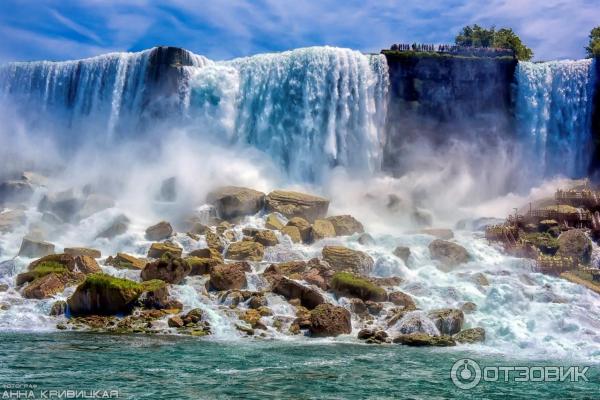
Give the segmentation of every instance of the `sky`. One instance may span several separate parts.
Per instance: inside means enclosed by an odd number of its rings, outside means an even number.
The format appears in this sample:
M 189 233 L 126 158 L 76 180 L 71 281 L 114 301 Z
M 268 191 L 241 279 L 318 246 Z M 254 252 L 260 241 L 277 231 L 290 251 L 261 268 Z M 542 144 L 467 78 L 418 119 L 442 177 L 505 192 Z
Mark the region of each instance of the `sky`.
M 316 45 L 327 45 L 352 48 L 365 52 L 378 52 L 394 43 L 451 43 L 462 26 L 475 23 L 485 26 L 511 27 L 534 52 L 534 59 L 542 60 L 584 57 L 589 31 L 600 23 L 600 0 L 429 0 L 183 0 L 78 0 L 0 0 L 0 62 L 36 60 L 60 60 L 82 58 L 115 51 L 136 51 L 159 45 L 179 46 L 217 60 Z

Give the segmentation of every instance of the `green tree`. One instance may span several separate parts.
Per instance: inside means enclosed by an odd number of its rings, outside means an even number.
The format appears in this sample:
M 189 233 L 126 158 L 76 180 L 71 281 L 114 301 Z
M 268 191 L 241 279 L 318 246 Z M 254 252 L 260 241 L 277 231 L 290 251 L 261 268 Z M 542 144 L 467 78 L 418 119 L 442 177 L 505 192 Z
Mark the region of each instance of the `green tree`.
M 592 29 L 589 35 L 589 44 L 586 48 L 586 50 L 588 57 L 600 57 L 600 26 L 599 26 Z
M 521 39 L 516 35 L 512 29 L 508 28 L 503 28 L 498 30 L 493 26 L 489 29 L 484 28 L 476 24 L 464 27 L 455 39 L 455 43 L 460 46 L 475 47 L 491 47 L 507 49 L 512 49 L 519 60 L 529 61 L 533 56 L 533 51 L 522 43 Z

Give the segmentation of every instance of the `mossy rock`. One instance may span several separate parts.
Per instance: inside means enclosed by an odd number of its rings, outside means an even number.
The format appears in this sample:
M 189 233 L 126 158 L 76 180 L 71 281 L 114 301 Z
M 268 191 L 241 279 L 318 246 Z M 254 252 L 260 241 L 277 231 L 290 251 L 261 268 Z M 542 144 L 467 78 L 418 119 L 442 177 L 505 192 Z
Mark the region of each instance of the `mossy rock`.
M 20 286 L 28 282 L 31 282 L 35 280 L 43 277 L 49 274 L 54 273 L 60 275 L 68 273 L 70 271 L 64 265 L 54 261 L 44 261 L 36 266 L 33 270 L 17 275 L 16 282 L 17 286 Z
M 129 269 L 140 270 L 144 268 L 146 264 L 146 260 L 140 259 L 125 253 L 117 253 L 117 255 L 113 257 L 111 256 L 108 257 L 105 263 L 106 265 L 110 265 L 116 268 L 121 269 Z
M 538 233 L 540 232 L 534 232 L 532 233 L 528 233 L 522 236 L 521 239 L 522 242 L 534 246 L 540 250 L 543 254 L 550 255 L 555 255 L 559 248 L 559 243 L 557 239 L 548 233 L 546 232 Z
M 169 243 L 153 243 L 150 248 L 148 252 L 148 258 L 161 258 L 165 253 L 169 253 L 176 257 L 181 257 L 183 250 L 182 248 L 176 245 Z
M 378 301 L 387 301 L 387 294 L 385 290 L 365 279 L 351 273 L 345 272 L 339 272 L 334 274 L 331 282 L 331 286 L 338 295 L 345 295 L 351 297 L 357 297 L 365 301 L 367 300 Z
M 192 256 L 184 258 L 184 259 L 188 264 L 191 268 L 190 275 L 200 275 L 209 274 L 214 266 L 221 264 L 222 260 L 217 259 L 213 258 L 205 258 L 199 257 Z

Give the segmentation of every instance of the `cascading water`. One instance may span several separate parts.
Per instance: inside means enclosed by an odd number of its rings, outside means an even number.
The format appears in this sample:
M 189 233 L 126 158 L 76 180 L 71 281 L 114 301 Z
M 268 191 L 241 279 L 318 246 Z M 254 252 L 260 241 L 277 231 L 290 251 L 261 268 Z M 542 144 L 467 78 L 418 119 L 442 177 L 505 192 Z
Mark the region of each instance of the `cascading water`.
M 519 133 L 526 148 L 525 153 L 532 163 L 531 167 L 537 178 L 561 174 L 570 177 L 580 177 L 585 175 L 591 158 L 591 118 L 594 83 L 594 72 L 593 61 L 589 59 L 576 61 L 556 61 L 540 63 L 522 62 L 518 64 L 516 75 L 517 87 L 515 104 Z

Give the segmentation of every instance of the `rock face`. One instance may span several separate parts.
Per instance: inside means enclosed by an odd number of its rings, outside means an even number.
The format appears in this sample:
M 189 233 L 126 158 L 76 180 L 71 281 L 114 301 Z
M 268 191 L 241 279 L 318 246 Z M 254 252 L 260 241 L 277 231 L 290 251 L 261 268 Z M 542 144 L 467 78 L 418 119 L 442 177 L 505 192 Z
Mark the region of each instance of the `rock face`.
M 457 333 L 461 331 L 465 319 L 463 311 L 458 309 L 453 309 L 447 308 L 445 309 L 435 310 L 428 313 L 428 317 L 432 320 L 441 334 L 452 335 Z
M 331 286 L 338 296 L 357 297 L 364 301 L 372 300 L 373 301 L 384 301 L 388 299 L 385 290 L 365 279 L 348 272 L 338 272 L 332 276 Z
M 159 241 L 168 238 L 173 235 L 174 231 L 170 223 L 162 221 L 146 229 L 145 234 L 146 239 L 152 241 Z
M 465 248 L 457 244 L 439 239 L 430 242 L 429 249 L 432 258 L 441 262 L 445 267 L 453 267 L 470 261 L 470 256 Z
M 591 259 L 592 247 L 591 241 L 587 236 L 584 231 L 576 229 L 572 229 L 561 234 L 558 239 L 559 245 L 558 255 L 565 257 L 571 257 L 580 263 L 585 264 L 589 263 Z
M 181 257 L 183 250 L 182 248 L 176 245 L 169 243 L 153 243 L 148 251 L 148 258 L 161 258 L 164 254 L 169 253 L 173 256 L 177 257 Z
M 267 195 L 266 200 L 266 207 L 269 212 L 278 212 L 288 218 L 297 217 L 302 217 L 309 221 L 313 221 L 316 219 L 325 217 L 329 206 L 329 200 L 324 198 L 312 195 L 291 191 L 275 190 Z
M 326 219 L 331 222 L 334 227 L 337 236 L 346 236 L 351 235 L 355 233 L 364 233 L 364 227 L 360 222 L 350 215 L 340 215 L 338 216 L 331 216 Z
M 179 284 L 191 273 L 191 267 L 184 259 L 174 256 L 170 253 L 167 253 L 158 260 L 147 264 L 141 272 L 141 277 L 143 281 L 148 281 L 158 279 L 173 284 Z
M 232 290 L 237 289 L 237 290 L 245 288 L 247 284 L 246 276 L 244 272 L 247 267 L 244 263 L 236 263 L 234 264 L 223 264 L 213 267 L 210 273 L 210 286 L 216 290 Z
M 425 333 L 417 332 L 416 333 L 406 334 L 400 335 L 394 338 L 393 342 L 409 346 L 419 347 L 428 346 L 435 346 L 442 347 L 455 346 L 456 344 L 453 338 L 449 336 L 433 336 Z
M 318 306 L 310 312 L 310 329 L 311 335 L 316 337 L 331 336 L 337 336 L 341 334 L 348 334 L 352 332 L 351 321 L 351 314 L 345 308 L 325 303 Z
M 374 264 L 373 259 L 366 253 L 341 246 L 325 246 L 322 251 L 323 258 L 335 271 L 349 271 L 361 275 L 367 275 L 372 271 Z
M 454 335 L 453 334 L 453 339 L 460 343 L 468 343 L 468 344 L 472 343 L 485 342 L 485 329 L 478 327 L 476 328 L 466 329 Z
M 254 215 L 263 208 L 265 200 L 265 194 L 255 190 L 247 188 L 231 186 L 218 188 L 207 195 L 207 202 L 214 205 L 217 211 L 217 215 L 221 218 L 226 220 L 249 215 Z
M 260 261 L 263 259 L 264 251 L 264 246 L 260 243 L 255 242 L 245 240 L 247 241 L 242 241 L 231 243 L 226 253 L 226 258 L 234 260 L 239 260 Z
M 410 248 L 403 246 L 398 246 L 394 249 L 393 253 L 395 256 L 403 260 L 405 264 L 407 263 L 411 253 Z
M 29 258 L 41 257 L 52 254 L 54 254 L 55 246 L 48 242 L 36 240 L 33 238 L 27 236 L 23 238 L 20 249 L 18 255 L 21 257 L 31 257 Z
M 336 237 L 336 231 L 333 224 L 328 220 L 322 219 L 318 219 L 313 223 L 311 232 L 312 234 L 312 241 L 317 241 L 325 238 L 332 237 Z
M 302 306 L 310 310 L 325 302 L 323 296 L 316 290 L 303 285 L 285 277 L 281 277 L 276 280 L 272 286 L 272 291 L 283 296 L 288 300 L 299 299 Z

